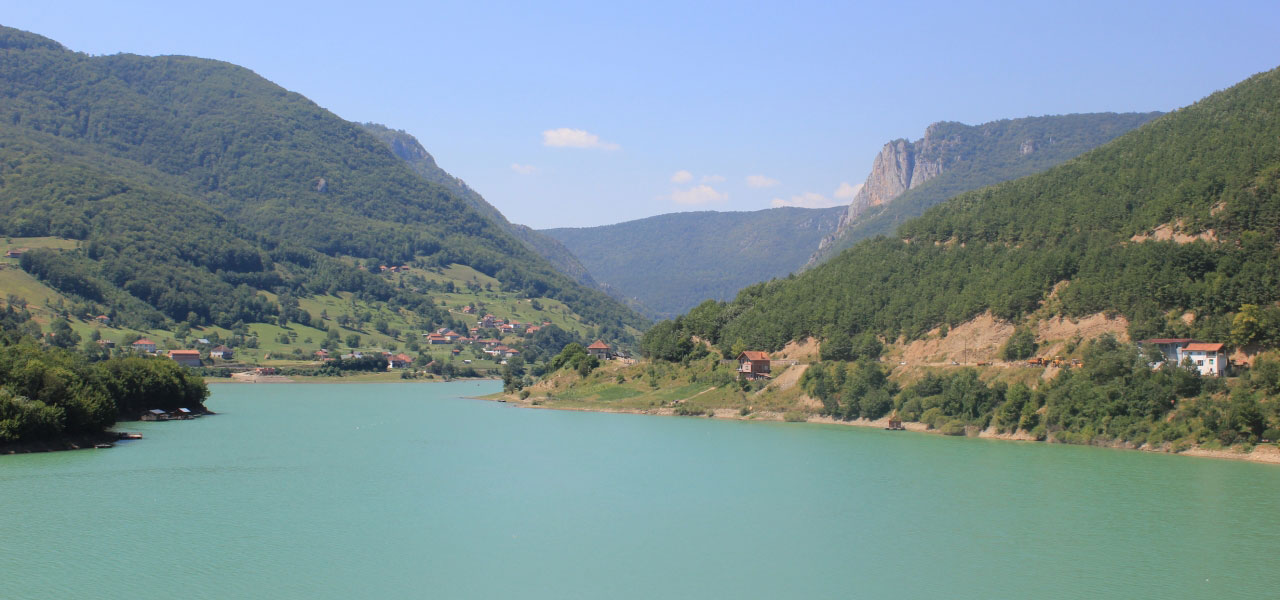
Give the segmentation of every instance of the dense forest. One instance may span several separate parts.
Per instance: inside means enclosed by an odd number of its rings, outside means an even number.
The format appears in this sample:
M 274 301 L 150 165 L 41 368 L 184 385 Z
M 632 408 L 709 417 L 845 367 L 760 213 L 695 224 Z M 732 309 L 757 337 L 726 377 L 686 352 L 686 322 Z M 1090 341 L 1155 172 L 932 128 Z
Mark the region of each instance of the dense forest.
M 1159 116 L 1158 112 L 1148 113 L 1093 113 L 1008 119 L 972 126 L 954 122 L 941 122 L 930 125 L 924 138 L 910 144 L 919 150 L 915 160 L 936 163 L 943 169 L 940 174 L 904 192 L 888 203 L 868 208 L 855 218 L 843 224 L 837 233 L 824 240 L 824 246 L 809 260 L 809 267 L 821 263 L 863 239 L 890 234 L 901 224 L 924 213 L 927 209 L 962 193 L 1044 171 L 1097 147 Z
M 547 229 L 542 232 L 558 240 L 578 256 L 596 278 L 624 296 L 637 299 L 640 309 L 649 316 L 667 318 L 683 313 L 705 299 L 727 300 L 748 284 L 786 275 L 800 268 L 823 236 L 833 233 L 844 208 L 812 209 L 786 207 L 747 212 L 688 212 L 668 214 L 600 227 Z
M 1184 336 L 1238 343 L 1247 342 L 1231 332 L 1235 319 L 1247 305 L 1266 312 L 1280 297 L 1280 118 L 1280 71 L 1270 71 L 1154 121 L 1102 147 L 1044 173 L 963 194 L 904 224 L 893 238 L 868 239 L 805 274 L 747 287 L 732 302 L 706 302 L 679 319 L 655 327 L 645 345 L 664 348 L 694 334 L 728 349 L 736 343 L 769 350 L 808 336 L 873 334 L 889 340 L 920 337 L 935 327 L 956 325 L 986 311 L 1015 322 L 1049 301 L 1057 314 L 1077 316 L 1106 312 L 1128 317 L 1131 337 Z M 1152 233 L 1162 227 L 1204 239 L 1161 239 Z M 1179 317 L 1188 311 L 1196 316 L 1191 324 Z M 1274 331 L 1254 335 L 1278 338 Z
M 506 291 L 561 300 L 609 336 L 625 336 L 626 327 L 644 327 L 644 319 L 616 301 L 566 277 L 451 191 L 414 173 L 378 138 L 243 68 L 216 61 L 186 57 L 90 56 L 66 50 L 51 39 L 0 27 L 0 82 L 0 209 L 0 236 L 57 236 L 81 241 L 80 249 L 31 251 L 21 266 L 60 292 L 91 302 L 122 325 L 147 328 L 178 322 L 199 325 L 273 320 L 289 308 L 265 300 L 259 291 L 298 296 L 344 291 L 431 314 L 431 299 L 395 287 L 359 267 L 408 263 L 430 268 L 461 263 L 498 279 Z
M 83 352 L 74 345 L 74 334 L 64 321 L 54 324 L 53 337 L 46 341 L 28 313 L 6 306 L 0 309 L 0 446 L 55 440 L 61 437 L 99 433 L 115 424 L 117 418 L 133 419 L 149 409 L 173 410 L 179 408 L 203 411 L 208 389 L 200 378 L 168 359 L 137 356 L 105 358 L 94 343 L 88 342 Z

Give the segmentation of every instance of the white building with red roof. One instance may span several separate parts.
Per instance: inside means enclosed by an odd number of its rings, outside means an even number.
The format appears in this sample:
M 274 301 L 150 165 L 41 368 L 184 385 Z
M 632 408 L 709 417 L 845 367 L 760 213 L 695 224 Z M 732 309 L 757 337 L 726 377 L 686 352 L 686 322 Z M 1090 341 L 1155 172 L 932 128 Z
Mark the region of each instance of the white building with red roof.
M 1228 366 L 1224 343 L 1192 342 L 1180 349 L 1179 365 L 1188 360 L 1202 376 L 1225 376 Z

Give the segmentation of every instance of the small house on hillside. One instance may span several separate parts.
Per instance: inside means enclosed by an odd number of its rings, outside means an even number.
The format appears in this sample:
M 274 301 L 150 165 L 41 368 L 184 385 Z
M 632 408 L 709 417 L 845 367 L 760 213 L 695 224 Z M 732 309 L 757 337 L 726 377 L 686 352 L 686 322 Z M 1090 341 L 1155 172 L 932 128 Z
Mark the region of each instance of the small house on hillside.
M 766 379 L 770 377 L 771 365 L 771 360 L 766 352 L 760 351 L 743 351 L 737 358 L 739 376 L 747 380 Z
M 224 345 L 220 345 L 213 348 L 210 352 L 210 357 L 222 360 L 230 360 L 233 358 L 234 354 L 232 349 Z
M 108 325 L 111 321 L 110 317 L 106 315 L 97 315 L 93 320 L 100 324 Z
M 199 350 L 169 350 L 168 357 L 183 366 L 196 367 L 202 366 Z
M 142 352 L 154 353 L 156 350 L 156 343 L 146 338 L 141 338 L 134 342 L 131 346 L 134 350 Z
M 409 366 L 413 363 L 413 358 L 405 354 L 402 353 L 387 357 L 388 365 L 388 369 L 404 368 Z
M 1192 342 L 1181 349 L 1179 364 L 1184 360 L 1190 360 L 1194 367 L 1201 375 L 1225 376 L 1228 366 L 1224 343 L 1214 343 Z
M 29 249 L 24 247 L 25 248 L 10 249 L 5 253 L 5 257 L 10 258 L 14 258 L 19 259 Z
M 612 348 L 601 340 L 597 340 L 586 348 L 588 354 L 600 360 L 608 360 L 614 356 L 614 353 Z

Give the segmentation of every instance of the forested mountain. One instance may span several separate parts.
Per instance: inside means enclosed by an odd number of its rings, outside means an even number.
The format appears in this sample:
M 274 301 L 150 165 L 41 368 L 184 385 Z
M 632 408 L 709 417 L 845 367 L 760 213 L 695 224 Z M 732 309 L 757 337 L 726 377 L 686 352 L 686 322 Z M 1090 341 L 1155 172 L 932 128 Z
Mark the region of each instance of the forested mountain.
M 555 239 L 526 226 L 509 222 L 503 214 L 463 181 L 440 168 L 432 157 L 415 137 L 401 130 L 394 130 L 380 124 L 364 123 L 363 128 L 389 146 L 396 155 L 409 164 L 414 171 L 428 180 L 443 186 L 462 199 L 505 231 L 518 239 L 530 250 L 547 259 L 560 271 L 588 287 L 599 287 L 588 271 L 568 249 Z
M 1103 113 L 1034 117 L 1001 120 L 974 126 L 953 122 L 940 122 L 930 125 L 921 139 L 914 142 L 901 139 L 888 142 L 873 162 L 871 172 L 842 217 L 837 231 L 824 238 L 808 262 L 810 267 L 830 258 L 859 240 L 891 233 L 896 227 L 942 201 L 964 192 L 1043 171 L 1099 146 L 1162 114 L 1152 113 Z
M 1127 316 L 1132 339 L 1172 335 L 1275 347 L 1280 341 L 1280 252 L 1280 70 L 1272 70 L 1149 123 L 1104 146 L 1043 173 L 965 193 L 904 224 L 894 237 L 865 240 L 803 275 L 747 287 L 730 303 L 705 303 L 678 320 L 658 324 L 645 338 L 652 349 L 680 342 L 681 336 L 697 335 L 728 348 L 736 342 L 770 351 L 807 336 L 829 337 L 867 332 L 891 339 L 919 337 L 936 326 L 958 324 L 986 311 L 1015 322 L 1052 297 L 1051 311 L 1072 317 L 1103 312 Z
M 126 325 L 153 326 L 166 322 L 221 325 L 272 319 L 292 310 L 289 298 L 343 291 L 432 314 L 434 302 L 357 267 L 410 264 L 433 268 L 461 264 L 497 278 L 505 290 L 561 300 L 608 335 L 622 335 L 626 326 L 644 326 L 643 319 L 616 301 L 561 274 L 451 189 L 416 174 L 377 137 L 243 68 L 218 61 L 178 56 L 89 56 L 67 50 L 52 40 L 10 28 L 0 28 L 0 211 L 0 234 L 8 236 L 57 236 L 82 241 L 82 250 L 28 252 L 21 266 L 60 291 L 94 303 Z
M 799 268 L 821 238 L 833 231 L 844 208 L 810 209 L 787 207 L 748 212 L 689 212 L 668 214 L 601 227 L 551 229 L 542 231 L 566 245 L 597 279 L 626 296 L 638 299 L 641 310 L 654 317 L 670 317 L 686 311 L 706 299 L 725 300 L 752 283 L 786 275 Z

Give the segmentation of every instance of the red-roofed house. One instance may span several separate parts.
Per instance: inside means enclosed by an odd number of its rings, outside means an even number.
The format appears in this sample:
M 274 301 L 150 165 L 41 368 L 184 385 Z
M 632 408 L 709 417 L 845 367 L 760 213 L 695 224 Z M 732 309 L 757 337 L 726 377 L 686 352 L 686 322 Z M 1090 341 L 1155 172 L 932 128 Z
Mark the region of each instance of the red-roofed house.
M 597 340 L 586 348 L 588 354 L 600 360 L 607 360 L 613 357 L 614 353 L 612 348 L 607 344 L 600 340 Z
M 405 354 L 401 353 L 388 357 L 388 369 L 403 368 L 410 366 L 413 362 L 413 358 Z
M 198 367 L 202 366 L 199 350 L 169 350 L 168 357 L 183 366 Z
M 141 338 L 133 343 L 131 346 L 134 350 L 144 352 L 150 352 L 152 353 L 156 351 L 156 343 L 146 338 Z
M 1198 372 L 1202 375 L 1222 376 L 1226 374 L 1228 364 L 1223 343 L 1214 343 L 1192 342 L 1181 349 L 1180 353 L 1179 365 L 1185 360 L 1190 360 Z
M 737 357 L 736 361 L 739 365 L 738 372 L 740 377 L 750 380 L 765 378 L 769 378 L 771 369 L 771 360 L 766 352 L 760 351 L 744 351 Z

